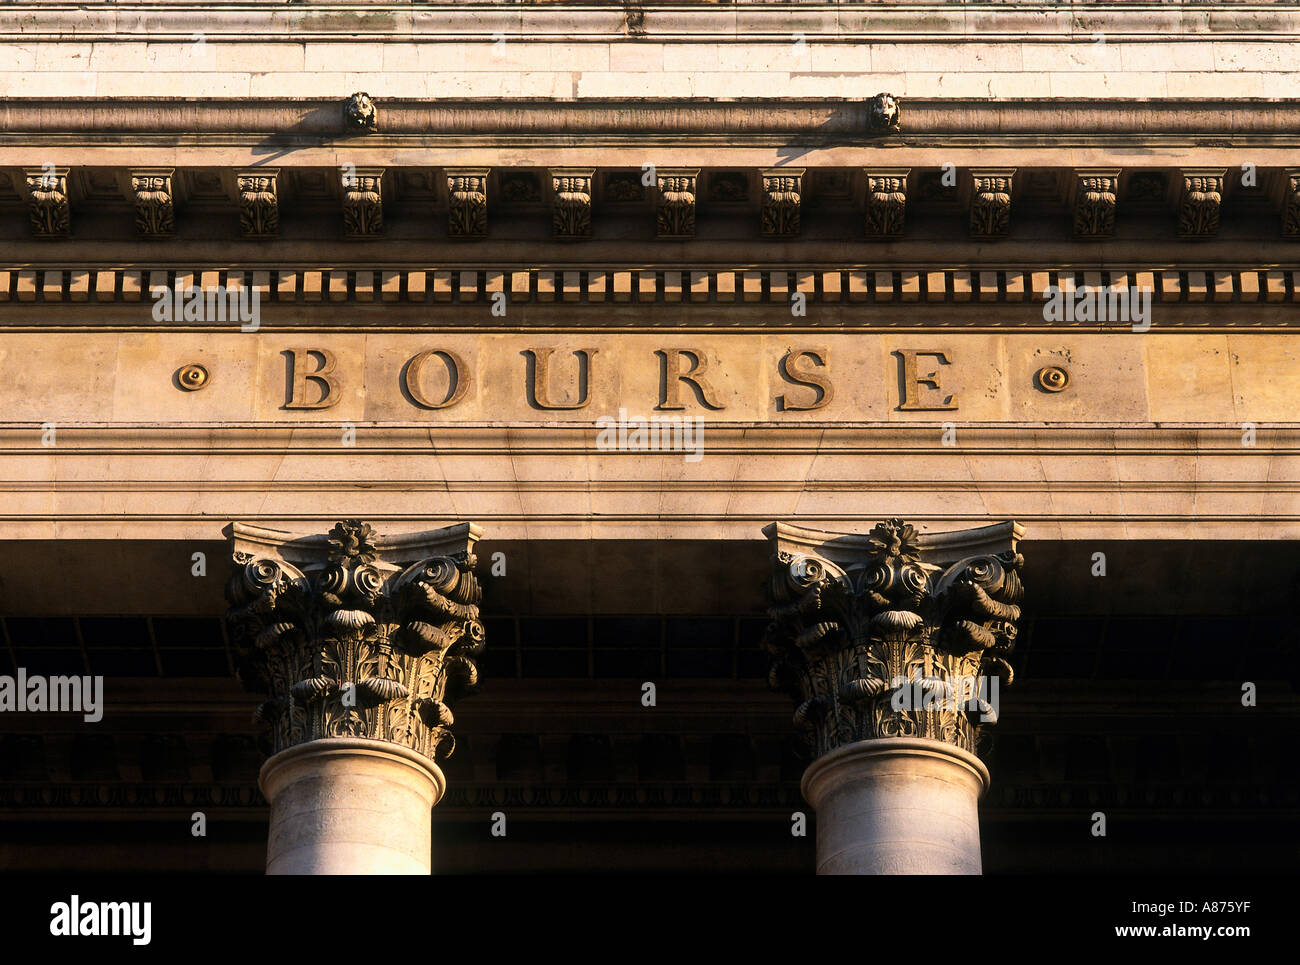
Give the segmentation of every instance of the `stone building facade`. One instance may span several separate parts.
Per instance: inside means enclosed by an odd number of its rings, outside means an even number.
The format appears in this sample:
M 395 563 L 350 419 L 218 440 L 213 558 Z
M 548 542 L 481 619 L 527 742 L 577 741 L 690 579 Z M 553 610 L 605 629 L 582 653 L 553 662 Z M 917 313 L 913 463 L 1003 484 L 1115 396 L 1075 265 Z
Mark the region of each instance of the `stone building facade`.
M 1294 655 L 1300 521 L 1300 75 L 1295 4 L 734 4 L 122 3 L 6 4 L 0 20 L 0 682 L 103 677 L 102 719 L 0 704 L 0 859 L 11 870 L 394 871 L 742 869 L 798 873 L 1282 869 L 1298 855 L 1276 845 L 1300 808 L 1288 737 L 1299 707 Z

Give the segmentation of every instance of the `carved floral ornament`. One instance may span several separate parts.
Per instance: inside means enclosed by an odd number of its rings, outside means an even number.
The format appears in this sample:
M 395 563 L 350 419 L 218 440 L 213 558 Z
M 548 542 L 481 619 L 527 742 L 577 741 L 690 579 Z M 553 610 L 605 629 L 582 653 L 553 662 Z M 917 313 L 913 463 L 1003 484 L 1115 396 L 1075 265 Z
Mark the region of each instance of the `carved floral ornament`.
M 769 683 L 795 698 L 794 722 L 816 758 L 844 744 L 860 740 L 897 737 L 920 737 L 942 741 L 974 753 L 980 745 L 984 726 L 996 722 L 998 682 L 1011 683 L 1012 671 L 1007 659 L 1014 646 L 1020 614 L 1022 556 L 1013 549 L 970 556 L 940 564 L 925 561 L 916 529 L 897 518 L 878 524 L 850 563 L 836 563 L 818 554 L 780 547 L 779 528 L 766 530 L 778 545 L 768 590 L 772 604 L 763 644 L 772 661 Z
M 334 737 L 359 737 L 397 743 L 431 759 L 449 756 L 454 748 L 452 701 L 474 690 L 478 676 L 475 660 L 485 642 L 479 615 L 480 586 L 472 571 L 477 563 L 472 548 L 399 566 L 381 559 L 373 529 L 356 519 L 337 522 L 314 561 L 300 566 L 276 557 L 238 550 L 232 553 L 235 570 L 227 586 L 228 621 L 240 660 L 240 674 L 246 685 L 267 695 L 255 717 L 269 729 L 272 753 L 312 740 Z
M 1290 239 L 1300 239 L 1300 167 L 1285 171 L 1283 210 L 1283 236 Z
M 279 228 L 278 169 L 269 169 L 240 171 L 235 178 L 239 194 L 241 234 L 248 238 L 262 238 L 277 235 Z
M 1075 237 L 1081 239 L 1103 239 L 1113 236 L 1115 228 L 1120 169 L 1078 169 L 1074 172 L 1075 182 L 1075 198 L 1073 214 L 1073 232 Z
M 965 171 L 970 191 L 959 190 L 956 169 L 869 167 L 850 193 L 844 169 L 783 167 L 701 172 L 700 168 L 656 168 L 653 194 L 657 239 L 694 238 L 697 219 L 712 205 L 730 206 L 757 200 L 761 236 L 788 240 L 800 236 L 803 210 L 812 203 L 820 212 L 852 203 L 864 209 L 866 238 L 889 239 L 901 236 L 908 203 L 949 209 L 966 198 L 969 235 L 976 240 L 999 239 L 1013 233 L 1012 211 L 1020 205 L 1032 214 L 1057 195 L 1034 190 L 1036 185 L 1055 183 L 1055 169 L 971 168 Z M 532 206 L 549 202 L 553 236 L 583 241 L 601 235 L 592 225 L 602 202 L 616 206 L 604 213 L 632 219 L 647 194 L 638 171 L 605 170 L 604 196 L 593 193 L 597 168 L 548 168 L 550 194 L 533 169 L 365 167 L 343 160 L 337 177 L 346 238 L 376 238 L 383 234 L 384 181 L 393 189 L 413 178 L 433 184 L 435 169 L 446 186 L 449 238 L 487 237 L 489 183 L 502 203 L 504 218 L 532 217 Z M 1147 218 L 1172 206 L 1181 240 L 1214 238 L 1227 195 L 1225 169 L 1122 169 L 1117 168 L 1075 168 L 1062 190 L 1073 238 L 1082 241 L 1113 238 L 1120 204 Z M 24 169 L 12 187 L 26 203 L 32 236 L 45 239 L 69 238 L 72 209 L 95 208 L 116 194 L 101 185 L 115 181 L 105 171 L 48 164 Z M 329 175 L 313 168 L 237 168 L 230 171 L 243 237 L 274 238 L 289 199 L 320 199 L 333 193 L 322 179 Z M 139 236 L 162 240 L 174 235 L 186 192 L 198 173 L 221 182 L 209 169 L 127 168 L 123 179 Z M 1282 237 L 1300 239 L 1300 168 L 1280 168 L 1267 173 L 1268 194 L 1280 216 Z M 371 101 L 356 100 L 357 130 L 374 114 Z M 898 117 L 887 95 L 879 95 L 881 117 Z M 760 191 L 755 197 L 749 181 L 753 173 Z
M 569 240 L 591 237 L 592 232 L 592 180 L 595 169 L 559 168 L 550 170 L 552 185 L 552 233 L 557 238 Z
M 49 165 L 42 168 L 25 169 L 24 173 L 29 197 L 29 219 L 34 235 L 39 238 L 67 238 L 70 233 L 70 209 L 67 186 L 69 168 Z
M 448 195 L 448 232 L 451 237 L 480 238 L 487 236 L 487 197 L 489 168 L 448 168 L 446 172 Z
M 801 226 L 801 211 L 804 168 L 773 168 L 760 171 L 762 181 L 761 232 L 766 237 L 792 238 L 799 235 Z
M 977 239 L 989 239 L 1005 237 L 1010 231 L 1012 200 L 1012 186 L 1015 169 L 973 169 L 971 175 L 973 184 L 969 216 L 969 229 L 971 237 Z
M 1226 169 L 1187 169 L 1183 172 L 1183 189 L 1179 204 L 1178 233 L 1180 237 L 1202 239 L 1213 237 L 1218 232 Z
M 865 232 L 868 238 L 883 239 L 895 238 L 902 235 L 905 217 L 908 179 L 911 169 L 878 169 L 866 168 L 865 172 L 867 185 L 865 212 Z
M 141 168 L 132 170 L 130 181 L 135 203 L 137 232 L 143 237 L 156 239 L 167 238 L 175 232 L 175 199 L 173 193 L 174 168 Z

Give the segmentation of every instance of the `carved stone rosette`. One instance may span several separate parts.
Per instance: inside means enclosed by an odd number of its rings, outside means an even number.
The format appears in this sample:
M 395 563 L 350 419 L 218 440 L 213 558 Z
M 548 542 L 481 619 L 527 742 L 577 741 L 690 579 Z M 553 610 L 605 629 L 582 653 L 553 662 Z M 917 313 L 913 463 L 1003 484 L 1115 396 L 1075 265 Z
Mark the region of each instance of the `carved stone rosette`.
M 239 197 L 241 234 L 246 238 L 262 238 L 276 236 L 279 227 L 278 192 L 278 169 L 255 169 L 237 172 L 236 180 Z
M 592 232 L 592 181 L 595 169 L 578 169 L 562 168 L 550 170 L 552 182 L 552 224 L 554 237 L 565 239 L 578 239 L 590 237 Z
M 972 170 L 973 187 L 970 205 L 969 230 L 972 237 L 978 239 L 991 239 L 1005 237 L 1009 233 L 1014 169 L 984 170 Z
M 657 214 L 657 237 L 666 239 L 690 238 L 695 235 L 697 183 L 699 169 L 659 169 L 656 174 L 658 189 Z
M 1208 170 L 1183 170 L 1183 187 L 1179 207 L 1178 236 L 1186 238 L 1210 238 L 1218 233 L 1226 169 Z
M 762 182 L 761 231 L 764 236 L 785 238 L 798 236 L 800 232 L 800 221 L 803 168 L 774 168 L 760 171 Z
M 869 239 L 886 239 L 902 236 L 905 218 L 907 183 L 910 169 L 869 169 L 865 169 L 867 185 L 865 208 L 865 233 Z
M 1084 240 L 1109 238 L 1114 234 L 1117 204 L 1117 197 L 1120 169 L 1080 169 L 1075 171 L 1075 197 L 1073 209 L 1073 234 L 1078 239 Z
M 341 179 L 344 231 L 345 237 L 360 239 L 378 237 L 383 231 L 382 179 L 384 168 L 353 168 L 346 165 L 341 171 Z
M 1294 239 L 1300 239 L 1300 168 L 1284 170 L 1283 181 L 1284 196 L 1282 209 L 1283 213 L 1282 226 L 1283 237 Z
M 996 680 L 1011 683 L 1012 671 L 1007 659 L 1016 639 L 1022 589 L 1019 573 L 1024 558 L 1014 550 L 1021 529 L 1011 522 L 963 532 L 923 536 L 899 519 L 879 523 L 867 537 L 822 533 L 777 523 L 764 529 L 774 546 L 768 627 L 762 643 L 772 660 L 770 684 L 795 698 L 794 724 L 806 739 L 814 759 L 851 742 L 884 738 L 929 738 L 975 753 L 983 725 L 996 722 Z
M 141 236 L 148 238 L 166 238 L 171 236 L 175 229 L 175 212 L 173 190 L 174 169 L 167 168 L 132 169 L 130 173 L 131 188 L 134 199 L 136 229 Z
M 45 239 L 64 238 L 70 236 L 70 206 L 67 190 L 68 167 L 47 166 L 48 167 L 23 169 L 28 193 L 30 223 L 36 237 Z
M 450 236 L 461 238 L 482 238 L 487 236 L 487 197 L 489 168 L 448 168 L 446 172 L 448 195 L 448 230 Z
M 478 678 L 475 660 L 485 641 L 479 616 L 480 586 L 474 575 L 477 528 L 469 524 L 385 540 L 360 521 L 343 520 L 324 536 L 302 538 L 239 524 L 230 526 L 234 572 L 227 586 L 227 620 L 240 661 L 240 674 L 248 687 L 268 695 L 255 716 L 270 729 L 271 753 L 321 738 L 356 737 L 395 743 L 433 760 L 452 754 L 452 700 L 473 690 Z

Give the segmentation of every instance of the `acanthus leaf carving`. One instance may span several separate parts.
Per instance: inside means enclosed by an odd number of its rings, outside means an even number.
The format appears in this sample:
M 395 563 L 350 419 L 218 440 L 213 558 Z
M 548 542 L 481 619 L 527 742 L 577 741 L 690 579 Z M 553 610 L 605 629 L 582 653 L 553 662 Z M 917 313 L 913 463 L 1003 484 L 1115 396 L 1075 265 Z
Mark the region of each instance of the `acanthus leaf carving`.
M 272 752 L 317 739 L 348 736 L 393 742 L 433 759 L 448 756 L 454 748 L 452 702 L 473 691 L 479 677 L 475 661 L 485 642 L 478 606 L 481 596 L 472 549 L 398 565 L 380 559 L 371 527 L 357 520 L 343 520 L 332 529 L 319 560 L 299 566 L 280 559 L 234 553 L 235 569 L 227 587 L 228 619 L 246 685 L 267 695 L 255 715 L 269 729 Z
M 1073 213 L 1073 234 L 1080 239 L 1103 239 L 1114 236 L 1120 169 L 1101 170 L 1093 169 L 1075 170 L 1075 197 Z
M 175 231 L 175 204 L 173 192 L 174 169 L 166 168 L 132 169 L 130 176 L 131 188 L 134 199 L 136 229 L 142 237 L 160 239 L 170 237 Z
M 279 230 L 278 169 L 253 169 L 237 172 L 236 181 L 239 196 L 241 233 L 247 238 L 263 238 L 275 236 Z
M 1283 188 L 1284 192 L 1283 205 L 1282 232 L 1284 237 L 1292 239 L 1300 239 L 1300 168 L 1294 168 L 1283 171 Z
M 342 168 L 341 179 L 343 202 L 344 235 L 349 238 L 360 239 L 377 237 L 384 231 L 382 190 L 383 168 L 356 168 L 349 165 Z
M 1179 205 L 1178 236 L 1185 238 L 1211 238 L 1218 233 L 1226 169 L 1204 170 L 1183 170 L 1183 189 Z
M 658 189 L 657 214 L 657 235 L 661 238 L 692 238 L 695 234 L 697 183 L 699 169 L 659 169 L 656 174 Z
M 450 236 L 461 238 L 482 238 L 487 236 L 487 195 L 489 170 L 485 168 L 465 168 L 461 169 L 447 169 L 446 173 L 448 192 L 448 230 Z
M 878 524 L 853 561 L 836 563 L 810 552 L 777 548 L 769 588 L 769 624 L 762 643 L 772 660 L 769 683 L 794 699 L 793 722 L 815 758 L 852 741 L 893 737 L 922 737 L 945 742 L 974 753 L 980 747 L 982 728 L 997 721 L 997 689 L 1013 677 L 1008 659 L 1016 639 L 1023 589 L 1019 575 L 1024 559 L 1014 548 L 936 563 L 925 560 L 916 528 L 896 518 Z
M 24 170 L 29 202 L 29 220 L 36 237 L 44 239 L 67 238 L 70 234 L 70 208 L 67 180 L 70 168 L 47 165 L 41 168 L 30 168 Z
M 595 169 L 580 169 L 562 168 L 550 170 L 552 182 L 552 227 L 554 236 L 563 239 L 579 239 L 591 237 L 592 232 L 592 180 Z
M 1015 169 L 972 170 L 973 186 L 970 207 L 969 227 L 971 236 L 977 239 L 995 239 L 1009 235 L 1011 214 L 1013 180 Z
M 761 229 L 763 236 L 785 238 L 798 237 L 801 227 L 802 182 L 805 172 L 804 168 L 773 168 L 760 171 L 762 183 Z
M 905 219 L 908 179 L 911 169 L 866 169 L 867 189 L 865 207 L 865 232 L 868 238 L 877 239 L 897 238 L 902 235 Z

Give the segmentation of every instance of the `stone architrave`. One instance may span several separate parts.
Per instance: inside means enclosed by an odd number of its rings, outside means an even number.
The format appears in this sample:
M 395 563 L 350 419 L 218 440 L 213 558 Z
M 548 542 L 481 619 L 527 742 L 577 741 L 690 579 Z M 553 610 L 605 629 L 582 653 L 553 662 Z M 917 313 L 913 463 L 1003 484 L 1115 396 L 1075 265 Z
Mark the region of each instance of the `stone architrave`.
M 923 873 L 981 873 L 976 801 L 988 783 L 988 772 L 976 755 L 986 728 L 996 722 L 999 687 L 1013 678 L 1008 659 L 1017 636 L 1023 557 L 1014 549 L 1022 528 L 1010 522 L 964 531 L 923 535 L 901 520 L 891 518 L 865 536 L 828 533 L 777 523 L 764 529 L 774 549 L 768 628 L 763 643 L 772 661 L 770 682 L 795 698 L 794 724 L 804 737 L 813 760 L 802 780 L 803 793 L 818 813 L 818 872 L 836 874 Z
M 271 755 L 258 780 L 272 807 L 267 873 L 428 873 L 430 869 L 430 810 L 446 788 L 438 760 L 453 752 L 451 703 L 477 685 L 476 657 L 484 643 L 473 547 L 481 532 L 468 522 L 434 531 L 382 538 L 358 520 L 343 520 L 326 535 L 302 537 L 237 523 L 228 527 L 234 571 L 227 587 L 227 617 L 245 685 L 266 695 L 255 716 L 268 728 Z

